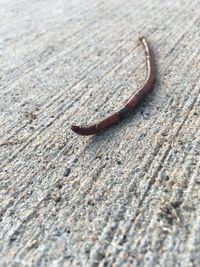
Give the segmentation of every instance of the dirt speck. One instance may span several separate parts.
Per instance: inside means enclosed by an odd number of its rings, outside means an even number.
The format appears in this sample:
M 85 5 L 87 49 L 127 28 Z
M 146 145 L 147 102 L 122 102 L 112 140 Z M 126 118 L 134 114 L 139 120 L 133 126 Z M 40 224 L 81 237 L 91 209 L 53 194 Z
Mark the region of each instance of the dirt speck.
M 70 168 L 66 168 L 66 169 L 63 175 L 66 177 L 69 176 L 70 172 L 71 174 L 71 169 Z

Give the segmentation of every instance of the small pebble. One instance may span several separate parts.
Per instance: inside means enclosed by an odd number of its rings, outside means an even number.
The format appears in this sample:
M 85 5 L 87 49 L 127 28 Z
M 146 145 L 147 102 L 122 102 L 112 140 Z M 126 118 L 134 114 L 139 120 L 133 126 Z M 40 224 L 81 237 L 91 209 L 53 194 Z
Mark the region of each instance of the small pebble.
M 67 168 L 64 173 L 65 178 L 66 177 L 70 174 L 71 170 L 70 168 Z

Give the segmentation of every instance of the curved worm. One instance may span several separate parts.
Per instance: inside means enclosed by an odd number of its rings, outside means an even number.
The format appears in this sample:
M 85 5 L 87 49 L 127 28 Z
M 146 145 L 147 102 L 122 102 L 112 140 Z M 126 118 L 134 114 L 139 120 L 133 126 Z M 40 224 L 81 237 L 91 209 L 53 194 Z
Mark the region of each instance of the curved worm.
M 146 61 L 147 71 L 146 78 L 142 86 L 137 90 L 120 110 L 110 115 L 104 119 L 100 121 L 99 122 L 87 127 L 82 127 L 74 125 L 71 126 L 71 129 L 76 133 L 82 135 L 92 135 L 98 133 L 107 129 L 123 120 L 126 116 L 134 110 L 138 104 L 144 97 L 146 95 L 153 89 L 152 87 L 154 83 L 155 79 L 155 72 L 154 63 L 150 49 L 145 37 L 140 37 L 140 39 L 139 39 L 143 45 L 145 51 L 146 57 Z

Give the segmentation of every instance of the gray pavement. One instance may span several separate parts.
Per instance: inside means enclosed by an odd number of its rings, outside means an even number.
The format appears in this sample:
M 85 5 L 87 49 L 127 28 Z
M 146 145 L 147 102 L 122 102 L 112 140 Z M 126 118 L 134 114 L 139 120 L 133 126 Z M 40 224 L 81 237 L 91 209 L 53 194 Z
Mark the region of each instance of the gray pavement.
M 0 5 L 0 201 L 0 266 L 127 266 L 179 266 L 183 267 L 200 266 L 200 115 L 200 18 L 199 1 L 125 0 L 106 1 L 102 0 L 57 0 L 1 0 Z M 121 107 L 142 82 L 145 77 L 145 55 L 137 37 L 141 33 L 149 39 L 155 55 L 157 80 L 153 90 L 138 107 L 134 113 L 122 123 L 103 133 L 92 137 L 82 137 L 75 134 L 70 130 L 71 123 L 84 124 L 96 121 Z

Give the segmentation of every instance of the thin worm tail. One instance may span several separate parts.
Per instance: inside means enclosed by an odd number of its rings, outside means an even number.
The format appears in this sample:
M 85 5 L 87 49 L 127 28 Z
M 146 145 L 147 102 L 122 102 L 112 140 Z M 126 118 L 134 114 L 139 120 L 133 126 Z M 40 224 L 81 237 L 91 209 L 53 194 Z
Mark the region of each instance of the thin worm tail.
M 140 37 L 140 41 L 142 42 L 145 52 L 146 58 L 146 69 L 147 67 L 146 77 L 144 82 L 133 95 L 127 102 L 126 105 L 127 106 L 132 110 L 136 109 L 135 108 L 142 99 L 151 91 L 152 91 L 154 82 L 155 82 L 155 64 L 154 62 L 152 53 L 148 44 L 145 38 L 144 37 Z
M 112 114 L 99 122 L 87 127 L 82 127 L 74 125 L 71 126 L 71 129 L 76 133 L 82 135 L 92 135 L 103 131 L 107 129 L 121 121 L 130 113 L 135 109 L 138 104 L 144 97 L 147 94 L 151 91 L 155 80 L 155 74 L 154 63 L 152 55 L 150 49 L 146 40 L 144 37 L 140 37 L 140 41 L 142 42 L 145 52 L 146 56 L 146 63 L 147 71 L 146 78 L 142 86 L 136 91 L 122 108 L 118 111 Z

